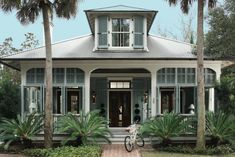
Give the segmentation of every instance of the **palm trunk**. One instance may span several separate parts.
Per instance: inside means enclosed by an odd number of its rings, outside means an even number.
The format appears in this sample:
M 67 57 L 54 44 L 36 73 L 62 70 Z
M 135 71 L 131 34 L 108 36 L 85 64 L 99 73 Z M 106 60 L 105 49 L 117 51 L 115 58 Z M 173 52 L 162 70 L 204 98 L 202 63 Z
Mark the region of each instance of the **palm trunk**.
M 52 128 L 53 123 L 52 106 L 52 52 L 51 43 L 50 24 L 50 14 L 49 7 L 45 4 L 43 7 L 42 11 L 43 15 L 44 33 L 45 38 L 46 56 L 45 74 L 46 86 L 46 97 L 45 110 L 44 129 L 44 144 L 46 148 L 52 147 L 52 142 L 53 126 Z
M 203 63 L 204 54 L 203 50 L 204 44 L 203 22 L 203 1 L 205 0 L 198 0 L 198 16 L 197 35 L 197 81 L 198 85 L 197 92 L 198 108 L 198 112 L 197 110 L 198 115 L 197 138 L 197 146 L 196 144 L 197 149 L 202 150 L 206 149 L 205 148 L 205 101 L 204 82 L 204 61 Z

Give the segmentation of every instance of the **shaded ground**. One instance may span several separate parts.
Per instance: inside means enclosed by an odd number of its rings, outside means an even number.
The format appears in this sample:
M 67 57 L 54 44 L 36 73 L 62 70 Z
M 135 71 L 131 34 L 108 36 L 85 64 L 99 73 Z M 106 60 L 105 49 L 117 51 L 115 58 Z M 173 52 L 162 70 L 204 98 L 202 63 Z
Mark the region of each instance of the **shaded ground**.
M 14 154 L 0 154 L 0 157 L 25 157 L 25 156 Z
M 191 155 L 187 154 L 173 153 L 160 152 L 156 151 L 142 151 L 141 153 L 142 157 L 190 157 L 188 156 L 193 157 L 235 157 L 235 154 L 223 155 Z

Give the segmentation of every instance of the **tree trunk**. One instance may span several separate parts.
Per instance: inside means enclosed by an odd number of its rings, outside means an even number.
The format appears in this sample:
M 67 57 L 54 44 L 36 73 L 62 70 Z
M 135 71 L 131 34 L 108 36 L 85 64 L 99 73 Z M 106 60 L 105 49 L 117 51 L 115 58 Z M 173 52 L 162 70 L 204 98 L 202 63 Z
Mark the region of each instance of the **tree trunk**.
M 204 60 L 203 62 L 204 54 L 203 49 L 204 45 L 204 41 L 203 24 L 203 1 L 205 0 L 198 0 L 198 16 L 197 35 L 197 80 L 198 86 L 197 90 L 198 110 L 197 109 L 198 116 L 197 137 L 197 141 L 196 148 L 200 150 L 204 150 L 205 148 L 205 101 L 204 82 Z
M 49 8 L 45 3 L 42 10 L 43 16 L 44 34 L 45 38 L 46 56 L 45 74 L 46 86 L 46 97 L 45 110 L 44 129 L 44 145 L 47 149 L 48 148 L 52 147 L 53 124 L 52 105 L 52 51 L 51 42 L 50 23 L 50 13 Z

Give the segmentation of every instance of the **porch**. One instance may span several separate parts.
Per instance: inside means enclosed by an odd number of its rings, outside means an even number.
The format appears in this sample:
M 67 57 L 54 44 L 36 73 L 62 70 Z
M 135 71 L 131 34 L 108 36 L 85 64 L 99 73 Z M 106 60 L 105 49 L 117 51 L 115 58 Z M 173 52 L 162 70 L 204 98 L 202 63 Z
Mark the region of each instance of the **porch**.
M 174 112 L 186 115 L 194 115 L 197 109 L 197 96 L 196 69 L 191 67 L 184 67 L 180 66 L 175 68 L 169 67 L 160 67 L 141 65 L 146 68 L 134 68 L 137 64 L 129 65 L 124 64 L 119 67 L 114 68 L 109 64 L 102 67 L 111 67 L 109 68 L 96 68 L 91 71 L 92 67 L 80 69 L 78 68 L 70 68 L 54 67 L 53 72 L 53 110 L 55 122 L 58 117 L 70 112 L 78 115 L 81 110 L 87 112 L 92 111 L 96 111 L 109 120 L 111 128 L 125 128 L 136 120 L 143 122 L 148 118 L 160 115 L 164 112 Z M 25 70 L 25 76 L 22 82 L 22 114 L 27 114 L 33 112 L 43 112 L 45 99 L 44 70 L 43 68 L 34 68 Z M 220 75 L 210 68 L 206 68 L 205 71 L 206 93 L 206 106 L 207 110 L 214 111 L 215 102 L 214 95 L 215 95 L 213 86 L 215 81 Z

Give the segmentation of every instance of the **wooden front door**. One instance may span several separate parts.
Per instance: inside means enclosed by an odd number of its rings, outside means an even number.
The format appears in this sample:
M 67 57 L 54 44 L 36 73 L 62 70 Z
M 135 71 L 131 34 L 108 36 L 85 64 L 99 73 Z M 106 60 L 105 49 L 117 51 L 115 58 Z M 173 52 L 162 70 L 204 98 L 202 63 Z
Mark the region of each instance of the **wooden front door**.
M 131 92 L 129 91 L 110 91 L 109 94 L 109 115 L 110 127 L 126 127 L 130 125 L 131 123 Z
M 166 112 L 172 112 L 173 108 L 173 101 L 174 91 L 161 91 L 161 113 Z

